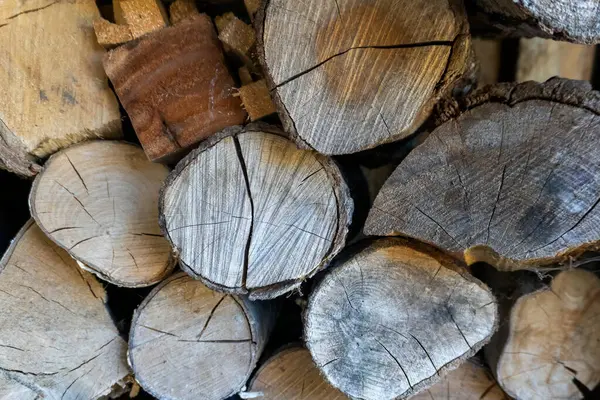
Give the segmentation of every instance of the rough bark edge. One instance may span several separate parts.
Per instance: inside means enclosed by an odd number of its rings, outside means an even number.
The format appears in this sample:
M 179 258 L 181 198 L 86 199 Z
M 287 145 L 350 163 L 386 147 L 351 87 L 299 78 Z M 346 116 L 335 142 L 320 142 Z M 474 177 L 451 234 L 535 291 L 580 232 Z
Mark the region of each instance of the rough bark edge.
M 251 334 L 251 360 L 245 375 L 245 379 L 241 387 L 235 388 L 223 398 L 227 398 L 236 394 L 243 390 L 252 372 L 255 368 L 259 358 L 265 346 L 270 332 L 275 321 L 275 316 L 274 309 L 269 304 L 255 303 L 251 302 L 245 298 L 234 295 L 231 295 L 233 300 L 240 306 L 244 315 Z M 137 308 L 134 312 L 132 319 L 128 340 L 127 362 L 134 374 L 136 382 L 147 392 L 158 399 L 162 399 L 153 389 L 146 385 L 136 372 L 135 364 L 131 355 L 131 348 L 135 346 L 134 337 L 134 333 L 139 318 L 144 309 L 161 290 L 170 283 L 183 278 L 193 278 L 182 271 L 171 276 L 157 285 L 147 296 Z M 266 321 L 262 321 L 258 317 L 262 310 L 266 313 L 270 313 Z
M 1 168 L 25 178 L 31 178 L 40 172 L 42 168 L 38 159 L 27 151 L 24 144 L 6 125 L 0 117 L 0 168 Z
M 347 249 L 336 261 L 331 267 L 329 273 L 343 266 L 348 260 L 359 253 L 369 254 L 381 248 L 404 246 L 438 260 L 441 265 L 457 273 L 466 280 L 475 284 L 490 294 L 494 301 L 494 323 L 489 335 L 481 341 L 472 345 L 469 350 L 461 356 L 438 368 L 436 374 L 417 383 L 399 396 L 392 400 L 404 400 L 430 387 L 441 380 L 448 372 L 457 368 L 473 356 L 487 344 L 491 341 L 493 337 L 500 327 L 498 301 L 495 295 L 487 285 L 469 273 L 465 265 L 450 253 L 444 251 L 434 246 L 418 240 L 405 237 L 371 237 L 360 242 Z M 311 327 L 309 323 L 308 316 L 312 308 L 319 305 L 314 304 L 314 298 L 311 294 L 321 289 L 327 275 L 325 275 L 316 283 L 309 296 L 307 306 L 302 313 L 303 331 L 303 340 L 312 357 L 311 343 L 307 338 L 307 333 Z M 321 375 L 327 383 L 348 396 L 342 389 L 334 385 L 319 365 L 315 363 Z
M 420 126 L 425 123 L 439 101 L 445 96 L 449 96 L 454 89 L 468 91 L 467 87 L 475 80 L 477 66 L 475 56 L 472 49 L 466 10 L 461 0 L 447 0 L 454 15 L 459 32 L 453 40 L 446 66 L 428 102 L 423 105 L 419 111 L 422 119 L 416 120 L 411 127 L 402 132 L 395 133 L 382 141 L 364 148 L 357 152 L 362 152 L 386 144 L 407 138 L 417 132 Z M 272 78 L 269 67 L 266 61 L 264 42 L 264 28 L 267 10 L 272 0 L 263 0 L 261 6 L 255 16 L 254 25 L 256 33 L 256 41 L 257 57 L 264 73 L 265 80 L 283 127 L 288 136 L 301 149 L 316 150 L 298 134 L 295 124 L 279 94 L 275 83 Z
M 243 127 L 239 126 L 229 127 L 201 142 L 199 146 L 183 158 L 170 173 L 161 187 L 159 198 L 159 225 L 163 234 L 169 241 L 174 250 L 174 254 L 183 270 L 195 279 L 199 280 L 212 290 L 230 294 L 249 295 L 250 300 L 268 300 L 298 289 L 302 283 L 312 277 L 318 272 L 326 268 L 334 257 L 344 248 L 350 228 L 354 211 L 354 205 L 349 188 L 337 163 L 332 159 L 315 152 L 313 154 L 317 160 L 323 167 L 331 184 L 337 204 L 337 226 L 335 236 L 331 246 L 326 256 L 315 268 L 303 277 L 249 290 L 242 287 L 229 287 L 218 284 L 205 277 L 198 274 L 188 265 L 179 259 L 179 250 L 173 243 L 167 228 L 167 222 L 165 216 L 164 199 L 166 190 L 173 182 L 200 154 L 214 146 L 227 137 L 235 137 L 243 133 L 252 133 L 250 132 L 273 134 L 289 140 L 289 136 L 276 127 L 262 122 L 256 122 Z M 306 148 L 296 146 L 301 150 L 306 150 Z
M 77 263 L 79 267 L 86 271 L 94 274 L 102 280 L 120 287 L 131 288 L 139 288 L 151 286 L 163 280 L 172 273 L 177 263 L 175 258 L 171 254 L 162 273 L 153 280 L 136 282 L 125 282 L 115 279 L 104 272 L 94 264 L 89 263 L 71 252 L 69 248 L 58 243 L 43 225 L 39 219 L 35 204 L 35 200 L 38 187 L 44 172 L 50 165 L 54 159 L 64 152 L 80 146 L 84 146 L 97 141 L 88 141 L 78 143 L 64 149 L 50 156 L 44 166 L 34 180 L 31 189 L 28 200 L 31 215 L 42 232 L 59 247 L 66 251 Z M 121 140 L 107 140 L 108 142 L 125 144 L 134 147 L 143 151 L 139 145 Z

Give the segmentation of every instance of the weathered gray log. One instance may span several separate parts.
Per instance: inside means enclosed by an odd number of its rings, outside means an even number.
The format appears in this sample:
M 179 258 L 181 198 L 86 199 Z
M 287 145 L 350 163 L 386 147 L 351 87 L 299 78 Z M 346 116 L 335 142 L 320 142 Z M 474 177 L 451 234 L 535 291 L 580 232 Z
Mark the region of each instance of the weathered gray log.
M 371 235 L 407 235 L 436 245 L 451 252 L 464 252 L 468 264 L 485 261 L 501 269 L 535 268 L 554 263 L 566 262 L 586 250 L 597 248 L 600 243 L 600 152 L 596 151 L 600 135 L 600 93 L 593 91 L 587 82 L 554 79 L 542 84 L 532 83 L 498 85 L 441 108 L 438 128 L 400 164 L 379 193 L 366 223 L 365 232 Z
M 330 383 L 352 398 L 369 399 L 404 399 L 435 383 L 445 371 L 455 368 L 463 361 L 475 354 L 491 337 L 496 327 L 497 311 L 495 298 L 485 285 L 469 275 L 460 263 L 446 254 L 430 246 L 398 238 L 387 238 L 367 243 L 340 259 L 310 295 L 305 320 L 306 343 L 317 365 Z
M 275 319 L 275 309 L 271 303 L 250 301 L 246 298 L 214 292 L 184 273 L 179 273 L 164 281 L 153 290 L 139 307 L 134 316 L 129 341 L 129 360 L 139 384 L 148 392 L 160 400 L 193 400 L 202 399 L 221 400 L 236 394 L 244 387 L 264 348 Z
M 324 268 L 344 246 L 353 209 L 351 198 L 337 166 L 331 159 L 306 150 L 299 150 L 277 130 L 264 125 L 254 125 L 244 128 L 232 128 L 207 141 L 180 162 L 166 181 L 160 200 L 160 224 L 178 254 L 181 267 L 188 273 L 215 290 L 239 294 L 249 293 L 252 298 L 272 298 L 299 287 L 302 282 Z

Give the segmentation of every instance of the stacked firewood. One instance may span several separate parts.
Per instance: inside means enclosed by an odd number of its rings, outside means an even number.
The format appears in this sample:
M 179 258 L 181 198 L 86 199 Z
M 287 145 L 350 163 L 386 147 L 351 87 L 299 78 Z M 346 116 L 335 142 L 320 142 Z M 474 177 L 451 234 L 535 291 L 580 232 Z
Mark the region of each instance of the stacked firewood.
M 600 14 L 596 1 L 529 0 L 332 0 L 109 0 L 7 0 L 0 7 L 0 167 L 31 181 L 28 222 L 23 222 L 0 262 L 0 399 L 59 399 L 152 398 L 168 400 L 279 399 L 593 399 L 600 383 L 600 283 L 594 267 L 600 244 L 600 93 L 591 88 L 596 43 L 600 43 Z M 0 206 L 16 212 L 2 217 L 1 237 L 11 232 L 24 184 L 1 175 L 8 200 Z M 510 73 L 506 50 L 519 45 Z

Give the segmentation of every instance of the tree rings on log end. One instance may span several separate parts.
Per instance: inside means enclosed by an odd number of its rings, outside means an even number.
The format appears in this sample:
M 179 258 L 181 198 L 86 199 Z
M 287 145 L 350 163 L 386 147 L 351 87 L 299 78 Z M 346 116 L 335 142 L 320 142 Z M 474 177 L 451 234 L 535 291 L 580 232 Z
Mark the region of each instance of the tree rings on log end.
M 298 150 L 294 144 L 263 124 L 243 128 L 233 128 L 206 142 L 181 161 L 166 181 L 160 200 L 160 224 L 179 255 L 180 264 L 185 271 L 215 290 L 240 294 L 249 293 L 251 298 L 272 298 L 299 287 L 302 282 L 326 266 L 344 245 L 353 209 L 348 190 L 335 163 L 328 158 L 306 150 Z
M 374 241 L 340 261 L 317 286 L 309 299 L 305 322 L 306 342 L 315 362 L 329 382 L 352 398 L 371 399 L 404 399 L 429 386 L 445 371 L 456 367 L 486 344 L 496 329 L 497 317 L 497 302 L 487 287 L 471 276 L 451 257 L 429 246 L 396 238 L 389 238 Z
M 257 19 L 260 58 L 286 131 L 291 133 L 300 144 L 324 154 L 346 154 L 360 151 L 409 136 L 426 120 L 439 97 L 448 93 L 471 69 L 471 53 L 467 22 L 462 3 L 454 0 L 432 0 L 318 1 L 272 0 L 265 3 Z
M 483 257 L 475 257 L 477 252 L 468 253 L 470 262 L 490 261 L 501 269 L 515 269 L 567 261 L 569 256 L 598 247 L 600 236 L 600 152 L 594 151 L 600 139 L 600 93 L 593 91 L 588 83 L 553 78 L 545 83 L 504 84 L 485 88 L 460 102 L 449 103 L 440 109 L 439 127 L 399 165 L 378 194 L 365 225 L 365 234 L 385 236 L 401 234 L 434 244 L 451 252 L 460 252 L 475 247 L 488 246 L 496 252 L 480 252 Z
M 158 222 L 158 199 L 161 186 L 169 171 L 165 166 L 149 162 L 141 148 L 124 142 L 108 141 L 92 141 L 70 147 L 52 156 L 34 182 L 29 201 L 32 214 L 38 224 L 47 235 L 79 262 L 81 266 L 105 280 L 119 286 L 134 287 L 148 286 L 157 283 L 169 274 L 174 266 L 168 241 L 162 236 Z
M 147 392 L 160 399 L 180 400 L 213 399 L 218 400 L 227 398 L 239 392 L 246 383 L 264 347 L 274 320 L 274 314 L 268 303 L 249 301 L 245 298 L 214 292 L 184 273 L 179 273 L 169 278 L 156 287 L 143 302 L 134 315 L 129 343 L 129 360 L 138 382 Z

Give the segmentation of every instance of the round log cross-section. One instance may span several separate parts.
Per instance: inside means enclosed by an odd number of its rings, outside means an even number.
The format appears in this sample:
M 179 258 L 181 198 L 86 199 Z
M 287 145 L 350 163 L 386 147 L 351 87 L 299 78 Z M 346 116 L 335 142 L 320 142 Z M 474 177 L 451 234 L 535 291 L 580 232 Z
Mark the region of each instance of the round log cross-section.
M 470 39 L 462 2 L 454 0 L 272 0 L 265 3 L 256 23 L 258 32 L 260 58 L 266 71 L 274 99 L 285 127 L 300 144 L 324 154 L 345 154 L 357 152 L 409 136 L 427 119 L 438 98 L 447 93 L 471 70 Z
M 339 262 L 319 284 L 309 298 L 305 322 L 306 343 L 317 365 L 330 383 L 352 398 L 380 400 L 404 399 L 433 384 L 443 372 L 454 367 L 472 355 L 488 341 L 496 328 L 497 310 L 495 298 L 483 284 L 471 276 L 453 258 L 429 246 L 400 239 L 389 238 L 377 240 Z
M 264 127 L 233 128 L 204 144 L 181 161 L 166 181 L 160 202 L 162 226 L 177 252 L 183 269 L 215 290 L 233 293 L 250 293 L 251 298 L 271 298 L 293 289 L 326 265 L 341 249 L 344 244 L 352 211 L 352 204 L 347 188 L 335 163 L 328 158 L 306 150 L 298 150 L 292 142 Z

